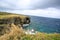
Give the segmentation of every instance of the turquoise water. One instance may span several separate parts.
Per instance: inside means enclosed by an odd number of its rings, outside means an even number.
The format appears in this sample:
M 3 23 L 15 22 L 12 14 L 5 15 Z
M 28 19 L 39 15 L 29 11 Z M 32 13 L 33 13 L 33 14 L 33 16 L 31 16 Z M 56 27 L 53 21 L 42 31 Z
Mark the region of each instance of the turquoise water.
M 48 33 L 60 33 L 60 19 L 49 18 L 41 17 L 34 16 L 30 16 L 31 20 L 31 22 L 29 26 L 24 29 L 30 29 L 28 30 L 34 29 L 36 31 Z

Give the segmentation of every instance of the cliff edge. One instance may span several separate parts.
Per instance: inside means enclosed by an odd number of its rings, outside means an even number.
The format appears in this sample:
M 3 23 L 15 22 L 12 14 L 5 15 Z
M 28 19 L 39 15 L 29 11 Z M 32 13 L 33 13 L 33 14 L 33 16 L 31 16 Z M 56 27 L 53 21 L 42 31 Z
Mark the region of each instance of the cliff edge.
M 11 25 L 12 23 L 17 26 L 23 28 L 24 26 L 28 26 L 30 24 L 30 20 L 29 16 L 18 14 L 9 13 L 5 12 L 0 12 L 0 35 L 2 35 L 7 31 L 5 30 L 9 30 L 11 27 Z

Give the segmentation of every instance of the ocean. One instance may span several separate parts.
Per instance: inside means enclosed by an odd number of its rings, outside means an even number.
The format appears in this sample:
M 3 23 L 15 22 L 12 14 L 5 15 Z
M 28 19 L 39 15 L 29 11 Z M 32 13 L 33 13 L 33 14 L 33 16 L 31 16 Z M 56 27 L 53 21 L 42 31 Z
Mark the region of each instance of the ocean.
M 31 23 L 30 24 L 28 27 L 25 27 L 26 30 L 30 30 L 34 29 L 35 31 L 47 33 L 60 33 L 60 19 L 51 18 L 43 17 L 34 16 L 30 16 Z

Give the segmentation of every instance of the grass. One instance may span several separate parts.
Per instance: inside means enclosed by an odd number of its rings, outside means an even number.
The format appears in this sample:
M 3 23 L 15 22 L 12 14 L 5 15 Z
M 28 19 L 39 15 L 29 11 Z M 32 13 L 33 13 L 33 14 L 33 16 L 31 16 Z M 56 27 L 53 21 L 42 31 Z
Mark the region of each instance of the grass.
M 25 34 L 25 31 L 27 30 L 25 30 L 20 27 L 20 28 L 16 25 L 15 25 L 12 23 L 10 28 L 8 29 L 11 31 L 6 30 L 6 33 L 3 33 L 5 34 L 0 36 L 0 40 L 60 40 L 60 34 L 58 33 L 49 33 L 51 34 L 43 33 L 39 32 L 34 35 L 32 34 Z M 5 18 L 11 17 L 18 16 L 20 15 L 11 14 L 2 14 L 1 12 L 0 17 L 0 19 Z M 21 15 L 20 17 L 22 18 L 26 16 Z M 6 16 L 8 15 L 8 17 Z M 1 26 L 3 26 L 2 24 Z M 5 12 L 4 11 L 4 13 L 5 13 Z M 4 25 L 5 25 L 5 24 L 4 23 Z
M 17 14 L 10 13 L 4 12 L 0 12 L 0 19 L 12 17 L 19 17 L 21 18 L 30 17 L 28 16 L 23 15 L 19 14 L 21 15 Z
M 30 34 L 25 34 L 25 31 L 21 28 L 20 28 L 17 26 L 13 24 L 10 25 L 13 27 L 10 28 L 10 32 L 5 34 L 1 36 L 0 35 L 0 40 L 60 40 L 60 34 L 56 33 L 52 34 L 43 33 L 39 32 L 34 35 Z

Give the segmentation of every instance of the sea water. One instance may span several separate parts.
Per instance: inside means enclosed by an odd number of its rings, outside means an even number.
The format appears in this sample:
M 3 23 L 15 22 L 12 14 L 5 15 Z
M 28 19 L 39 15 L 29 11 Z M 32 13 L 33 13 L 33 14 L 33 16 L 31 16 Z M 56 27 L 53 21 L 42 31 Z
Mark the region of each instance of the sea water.
M 30 16 L 31 20 L 31 22 L 29 26 L 24 29 L 28 29 L 26 30 L 30 29 L 28 30 L 34 29 L 36 31 L 48 33 L 60 33 L 60 19 L 51 18 L 41 17 L 34 16 Z

